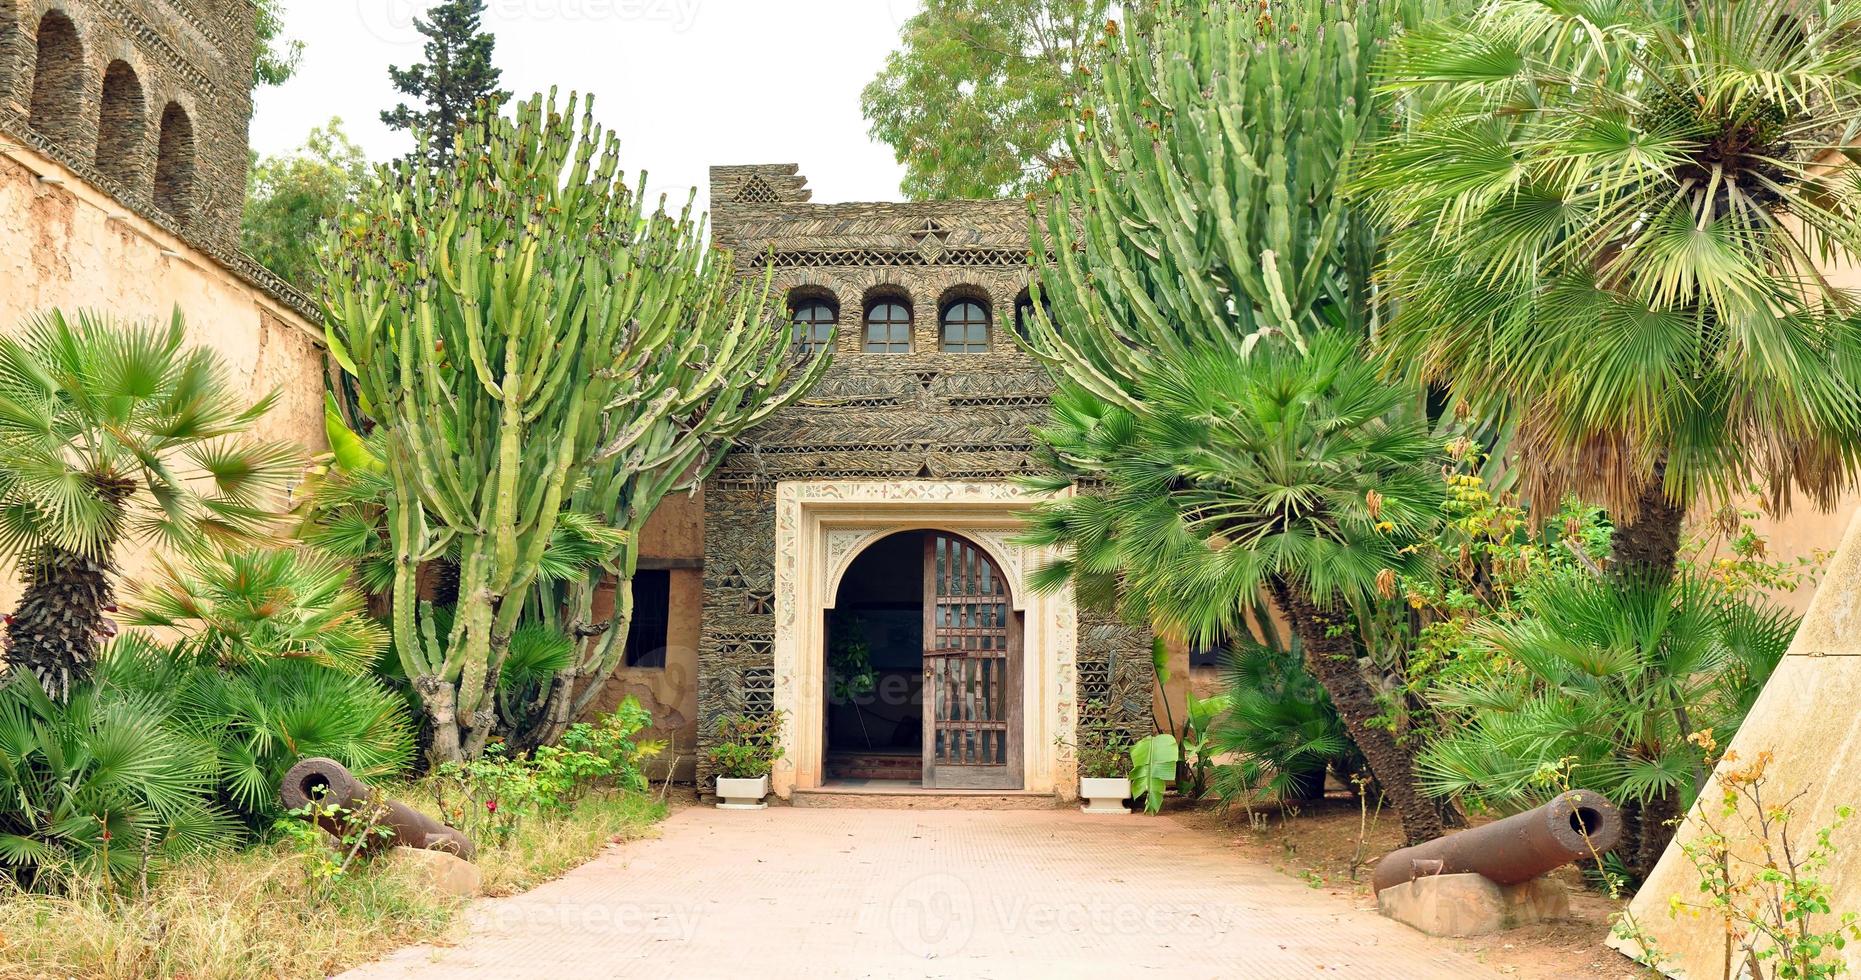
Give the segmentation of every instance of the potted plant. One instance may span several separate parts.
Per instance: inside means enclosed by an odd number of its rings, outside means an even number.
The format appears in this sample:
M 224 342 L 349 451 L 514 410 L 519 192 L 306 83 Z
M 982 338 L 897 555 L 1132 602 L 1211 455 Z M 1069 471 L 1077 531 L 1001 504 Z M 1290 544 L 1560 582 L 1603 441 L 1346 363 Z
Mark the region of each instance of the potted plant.
M 736 714 L 721 717 L 715 727 L 717 741 L 706 753 L 716 777 L 717 807 L 723 809 L 764 809 L 767 805 L 763 801 L 770 791 L 770 775 L 773 765 L 785 753 L 781 744 L 782 712 L 756 715 Z
M 1075 753 L 1080 781 L 1079 795 L 1085 802 L 1083 813 L 1126 814 L 1130 811 L 1123 804 L 1131 795 L 1129 739 L 1118 727 L 1112 724 L 1103 705 L 1093 701 L 1082 713 L 1081 726 Z

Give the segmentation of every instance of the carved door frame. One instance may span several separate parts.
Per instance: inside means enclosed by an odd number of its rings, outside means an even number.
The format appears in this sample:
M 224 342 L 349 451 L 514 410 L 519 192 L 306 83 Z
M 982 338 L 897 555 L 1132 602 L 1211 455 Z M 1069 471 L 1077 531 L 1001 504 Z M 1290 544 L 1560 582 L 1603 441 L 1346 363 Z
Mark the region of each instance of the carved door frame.
M 775 706 L 785 714 L 783 758 L 776 764 L 774 792 L 786 799 L 798 788 L 819 788 L 825 776 L 825 611 L 835 605 L 841 577 L 857 555 L 876 540 L 904 530 L 943 531 L 966 537 L 992 558 L 1007 580 L 1011 603 L 1021 620 L 1022 756 L 1020 786 L 1030 792 L 1051 792 L 1066 800 L 1077 797 L 1076 767 L 1069 748 L 1075 736 L 1077 612 L 1069 590 L 1038 594 L 1026 587 L 1026 577 L 1057 554 L 1015 542 L 1025 526 L 1021 514 L 1044 498 L 1002 481 L 785 481 L 776 486 L 774 670 Z

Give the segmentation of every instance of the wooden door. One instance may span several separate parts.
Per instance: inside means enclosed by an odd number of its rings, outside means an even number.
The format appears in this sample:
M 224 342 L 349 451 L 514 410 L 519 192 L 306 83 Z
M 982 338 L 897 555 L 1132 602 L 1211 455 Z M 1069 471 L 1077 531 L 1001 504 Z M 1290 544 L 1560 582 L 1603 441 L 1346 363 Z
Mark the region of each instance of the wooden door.
M 959 536 L 938 532 L 925 532 L 924 612 L 923 783 L 926 787 L 1018 789 L 1022 787 L 1021 628 L 1001 572 L 983 551 Z

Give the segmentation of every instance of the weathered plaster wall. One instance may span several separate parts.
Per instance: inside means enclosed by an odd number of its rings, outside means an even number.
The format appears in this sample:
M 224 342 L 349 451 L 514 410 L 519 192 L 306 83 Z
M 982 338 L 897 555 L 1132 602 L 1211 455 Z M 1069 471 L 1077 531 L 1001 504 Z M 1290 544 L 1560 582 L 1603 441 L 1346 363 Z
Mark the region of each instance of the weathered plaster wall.
M 257 429 L 266 438 L 295 440 L 312 453 L 324 446 L 322 423 L 325 359 L 313 324 L 287 301 L 228 269 L 215 257 L 134 212 L 69 169 L 34 149 L 7 145 L 0 139 L 0 264 L 0 330 L 17 330 L 26 317 L 51 308 L 100 310 L 129 319 L 167 319 L 178 305 L 186 318 L 191 342 L 214 348 L 252 399 L 277 388 L 282 397 Z M 124 565 L 131 573 L 144 566 L 146 555 L 129 555 Z M 0 601 L 12 601 L 11 574 L 0 588 Z
M 641 568 L 669 568 L 669 610 L 664 669 L 618 668 L 595 703 L 596 712 L 610 711 L 627 696 L 634 696 L 653 714 L 654 726 L 644 737 L 666 741 L 667 752 L 647 770 L 656 778 L 663 778 L 669 768 L 676 781 L 694 778 L 698 729 L 698 652 L 703 606 L 704 499 L 701 491 L 666 497 L 645 526 L 640 540 Z

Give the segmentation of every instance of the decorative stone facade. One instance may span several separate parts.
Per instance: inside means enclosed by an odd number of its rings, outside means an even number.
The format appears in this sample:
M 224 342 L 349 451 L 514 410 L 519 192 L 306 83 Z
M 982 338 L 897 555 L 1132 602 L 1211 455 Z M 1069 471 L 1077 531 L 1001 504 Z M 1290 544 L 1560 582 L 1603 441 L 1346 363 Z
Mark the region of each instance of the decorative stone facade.
M 256 48 L 255 13 L 251 0 L 0 0 L 0 137 L 17 141 L 59 161 L 149 220 L 195 244 L 257 284 L 282 295 L 307 314 L 314 315 L 309 303 L 237 251 L 249 161 L 247 135 Z
M 700 718 L 706 723 L 727 712 L 771 710 L 776 704 L 776 595 L 778 485 L 807 481 L 874 481 L 1004 485 L 1036 470 L 1029 428 L 1046 422 L 1050 385 L 1043 368 L 1008 337 L 1029 284 L 1027 210 L 1018 201 L 907 203 L 811 204 L 806 182 L 792 165 L 715 167 L 711 173 L 714 242 L 734 251 L 744 280 L 757 283 L 772 264 L 775 293 L 798 300 L 826 300 L 838 308 L 835 362 L 815 389 L 740 441 L 705 487 L 705 600 L 698 658 Z M 1146 636 L 1104 615 L 1080 611 L 1072 660 L 1078 674 L 1065 685 L 1080 702 L 1104 701 L 1136 728 L 1148 727 L 1153 679 Z M 940 312 L 957 299 L 979 302 L 990 312 L 989 350 L 984 353 L 941 353 Z M 903 302 L 910 310 L 910 353 L 863 353 L 867 306 L 881 300 Z

